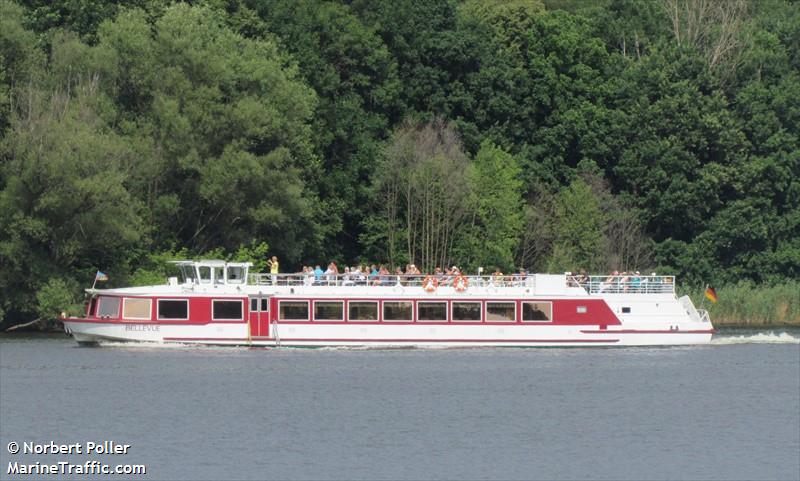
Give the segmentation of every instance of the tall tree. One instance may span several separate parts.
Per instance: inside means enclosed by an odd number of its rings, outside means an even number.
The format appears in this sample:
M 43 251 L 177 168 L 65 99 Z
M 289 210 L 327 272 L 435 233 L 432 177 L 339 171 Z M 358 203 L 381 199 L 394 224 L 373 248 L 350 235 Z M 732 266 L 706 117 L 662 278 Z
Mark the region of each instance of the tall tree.
M 152 27 L 144 12 L 137 10 L 125 11 L 115 21 L 101 24 L 96 52 L 97 66 L 107 80 L 103 86 L 121 108 L 118 125 L 138 138 L 144 157 L 142 165 L 154 222 L 165 232 L 177 232 L 176 241 L 200 252 L 214 247 L 233 248 L 264 239 L 290 261 L 298 261 L 304 249 L 318 241 L 311 205 L 316 194 L 302 181 L 302 177 L 313 180 L 319 173 L 319 161 L 312 152 L 310 118 L 316 97 L 298 78 L 297 70 L 269 39 L 246 39 L 234 32 L 211 9 L 180 4 L 169 7 Z
M 507 271 L 514 267 L 514 252 L 519 242 L 522 229 L 523 217 L 521 169 L 513 156 L 485 140 L 480 149 L 467 169 L 467 180 L 469 195 L 467 203 L 468 214 L 472 220 L 458 234 L 459 257 L 466 267 L 484 266 L 501 268 Z

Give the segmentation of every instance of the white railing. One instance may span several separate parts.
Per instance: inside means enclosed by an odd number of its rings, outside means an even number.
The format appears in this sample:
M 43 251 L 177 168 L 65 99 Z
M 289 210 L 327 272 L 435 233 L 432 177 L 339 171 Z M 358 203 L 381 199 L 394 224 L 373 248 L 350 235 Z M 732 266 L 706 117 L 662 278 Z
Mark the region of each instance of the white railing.
M 294 274 L 274 274 L 257 273 L 249 275 L 249 283 L 253 285 L 294 286 L 362 286 L 369 287 L 416 286 L 420 287 L 428 283 L 427 278 L 435 279 L 436 286 L 440 287 L 453 286 L 458 277 L 465 277 L 468 287 L 535 287 L 535 276 L 518 274 L 501 276 L 487 275 L 482 276 L 414 275 L 401 275 L 393 274 L 377 275 L 357 274 L 319 275 L 298 273 Z M 675 293 L 675 276 L 580 276 L 564 275 L 565 287 L 584 288 L 588 294 L 614 294 L 618 293 L 635 294 Z
M 435 279 L 436 286 L 452 286 L 458 277 L 465 277 L 468 286 L 497 287 L 518 287 L 533 286 L 534 276 L 515 275 L 507 276 L 489 276 L 407 275 L 370 275 L 358 274 L 320 275 L 322 276 L 303 274 L 273 274 L 257 273 L 249 275 L 249 283 L 255 285 L 294 286 L 415 286 L 421 287 L 426 278 Z
M 644 294 L 661 293 L 675 293 L 675 276 L 646 276 L 626 275 L 624 276 L 588 276 L 584 282 L 577 280 L 576 282 L 587 290 L 589 294 L 608 293 Z

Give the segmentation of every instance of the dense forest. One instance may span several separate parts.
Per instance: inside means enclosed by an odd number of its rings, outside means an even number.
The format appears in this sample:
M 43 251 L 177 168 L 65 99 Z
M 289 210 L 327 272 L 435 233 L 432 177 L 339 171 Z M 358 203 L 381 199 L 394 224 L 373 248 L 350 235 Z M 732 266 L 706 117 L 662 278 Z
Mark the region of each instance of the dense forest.
M 595 272 L 638 269 L 679 275 L 686 285 L 779 285 L 800 279 L 800 4 L 791 0 L 347 0 L 212 0 L 184 3 L 161 0 L 0 1 L 0 321 L 44 317 L 79 303 L 98 269 L 110 275 L 109 286 L 163 280 L 166 259 L 208 257 L 253 259 L 260 269 L 267 255 L 278 255 L 283 272 L 318 263 L 403 265 L 413 261 L 425 271 L 443 265 L 557 272 L 582 269 Z

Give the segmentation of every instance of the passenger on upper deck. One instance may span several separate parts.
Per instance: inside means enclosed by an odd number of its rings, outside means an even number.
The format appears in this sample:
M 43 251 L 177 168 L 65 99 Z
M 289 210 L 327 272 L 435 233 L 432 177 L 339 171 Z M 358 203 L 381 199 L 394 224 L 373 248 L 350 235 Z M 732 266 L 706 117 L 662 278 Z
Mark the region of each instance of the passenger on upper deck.
M 319 285 L 320 283 L 321 285 L 322 278 L 324 274 L 319 264 L 317 264 L 314 270 L 315 284 Z
M 501 270 L 497 267 L 492 275 L 492 281 L 494 285 L 499 286 L 503 286 L 504 284 L 504 275 Z
M 267 260 L 267 264 L 270 268 L 271 280 L 273 285 L 277 285 L 277 276 L 279 272 L 279 264 L 277 256 L 273 256 Z

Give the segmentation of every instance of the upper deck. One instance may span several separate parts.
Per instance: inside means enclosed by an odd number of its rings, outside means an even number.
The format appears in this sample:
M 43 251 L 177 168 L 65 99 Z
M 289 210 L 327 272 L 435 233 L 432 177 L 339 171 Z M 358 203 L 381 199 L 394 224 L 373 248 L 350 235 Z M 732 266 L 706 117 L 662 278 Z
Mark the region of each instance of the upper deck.
M 141 296 L 194 295 L 236 296 L 259 294 L 269 295 L 357 296 L 372 298 L 418 296 L 500 297 L 569 296 L 643 295 L 648 294 L 675 295 L 675 276 L 576 276 L 569 274 L 464 275 L 456 276 L 346 274 L 333 275 L 249 273 L 251 263 L 227 262 L 218 260 L 174 261 L 180 272 L 180 277 L 170 277 L 165 285 L 134 287 L 103 290 L 89 289 L 90 293 L 102 292 Z
M 356 288 L 363 293 L 377 293 L 390 288 L 394 291 L 418 288 L 430 294 L 438 292 L 466 294 L 470 291 L 486 292 L 496 294 L 518 295 L 522 292 L 529 295 L 659 294 L 675 294 L 675 276 L 589 276 L 582 278 L 568 274 L 488 275 L 435 276 L 419 275 L 382 275 L 346 274 L 317 276 L 306 274 L 264 274 L 258 273 L 249 275 L 249 284 L 256 286 L 289 287 L 294 291 L 315 289 L 322 292 L 339 288 Z M 466 281 L 464 286 L 456 286 L 460 277 Z M 435 280 L 433 288 L 430 280 Z

